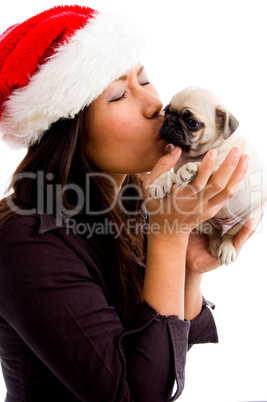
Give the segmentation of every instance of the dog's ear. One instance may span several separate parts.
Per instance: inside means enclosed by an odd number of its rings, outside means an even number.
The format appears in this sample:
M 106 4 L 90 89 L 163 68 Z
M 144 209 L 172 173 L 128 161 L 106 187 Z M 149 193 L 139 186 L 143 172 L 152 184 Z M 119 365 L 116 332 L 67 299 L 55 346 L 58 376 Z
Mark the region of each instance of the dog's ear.
M 219 105 L 216 109 L 215 114 L 215 119 L 216 127 L 221 130 L 223 131 L 223 138 L 226 139 L 231 136 L 237 128 L 238 128 L 239 124 L 238 120 L 235 118 L 233 114 L 227 111 Z

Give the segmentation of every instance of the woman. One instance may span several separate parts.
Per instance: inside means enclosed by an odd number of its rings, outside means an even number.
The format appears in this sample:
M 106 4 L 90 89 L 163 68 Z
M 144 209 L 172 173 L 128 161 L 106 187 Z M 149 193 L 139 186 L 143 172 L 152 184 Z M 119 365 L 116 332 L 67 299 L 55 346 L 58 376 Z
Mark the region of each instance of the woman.
M 163 117 L 161 101 L 140 63 L 140 45 L 128 24 L 85 7 L 65 6 L 51 9 L 9 29 L 2 35 L 0 44 L 1 132 L 3 140 L 15 147 L 28 147 L 28 152 L 14 174 L 10 188 L 14 191 L 1 202 L 0 223 L 0 353 L 7 390 L 7 401 L 131 401 L 164 401 L 176 399 L 183 391 L 186 354 L 192 343 L 217 342 L 217 332 L 208 304 L 202 296 L 200 286 L 202 274 L 220 265 L 209 253 L 205 237 L 190 233 L 199 223 L 213 216 L 233 193 L 246 171 L 248 158 L 237 149 L 231 151 L 220 169 L 210 178 L 216 158 L 214 150 L 207 154 L 192 185 L 178 192 L 174 185 L 170 198 L 152 201 L 149 197 L 149 187 L 155 178 L 175 165 L 181 153 L 180 149 L 167 144 L 157 136 Z M 235 238 L 235 246 L 238 253 L 251 232 L 247 226 Z M 175 379 L 178 391 L 172 396 Z

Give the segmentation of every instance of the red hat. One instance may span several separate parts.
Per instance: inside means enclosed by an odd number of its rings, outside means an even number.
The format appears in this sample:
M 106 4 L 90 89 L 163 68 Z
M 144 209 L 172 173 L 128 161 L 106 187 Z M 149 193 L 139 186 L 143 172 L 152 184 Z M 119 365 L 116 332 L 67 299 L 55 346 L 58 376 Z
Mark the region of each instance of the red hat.
M 13 148 L 27 147 L 39 141 L 52 124 L 61 118 L 72 118 L 82 109 L 87 106 L 95 99 L 115 80 L 126 73 L 126 71 L 140 62 L 140 51 L 143 41 L 136 28 L 132 27 L 125 19 L 112 14 L 100 13 L 88 7 L 74 6 L 58 6 L 43 12 L 21 23 L 8 28 L 0 37 L 0 130 L 2 139 Z

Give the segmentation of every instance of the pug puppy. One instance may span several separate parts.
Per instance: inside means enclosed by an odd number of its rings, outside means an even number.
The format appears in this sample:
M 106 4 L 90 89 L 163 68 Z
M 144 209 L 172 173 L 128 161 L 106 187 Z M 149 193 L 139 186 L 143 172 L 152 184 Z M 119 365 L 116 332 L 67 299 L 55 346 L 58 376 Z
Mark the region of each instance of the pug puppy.
M 165 109 L 165 117 L 160 132 L 160 136 L 172 144 L 180 146 L 183 152 L 173 171 L 164 173 L 155 180 L 150 188 L 150 196 L 155 199 L 162 198 L 171 192 L 172 185 L 176 183 L 179 188 L 183 188 L 195 178 L 199 165 L 207 152 L 211 149 L 217 149 L 217 158 L 213 174 L 216 171 L 232 147 L 240 146 L 243 153 L 250 154 L 250 159 L 247 174 L 238 191 L 212 219 L 203 223 L 197 227 L 198 231 L 208 235 L 209 239 L 209 250 L 213 256 L 219 260 L 221 264 L 228 264 L 235 261 L 236 255 L 233 243 L 234 237 L 251 218 L 256 221 L 260 218 L 267 203 L 267 187 L 265 173 L 263 166 L 255 152 L 244 139 L 236 131 L 239 125 L 237 120 L 212 93 L 204 89 L 196 87 L 189 87 L 174 95 L 170 102 Z

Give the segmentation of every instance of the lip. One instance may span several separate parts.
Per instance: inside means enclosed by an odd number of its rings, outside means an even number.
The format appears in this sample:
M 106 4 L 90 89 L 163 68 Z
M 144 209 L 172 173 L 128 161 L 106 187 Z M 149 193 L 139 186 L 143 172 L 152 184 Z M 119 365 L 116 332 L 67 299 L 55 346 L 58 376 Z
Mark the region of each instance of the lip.
M 160 114 L 156 116 L 157 121 L 158 119 L 159 124 L 159 128 L 161 128 L 162 124 L 163 126 L 164 118 L 165 116 L 161 114 Z
M 165 112 L 164 108 L 162 108 L 158 115 L 161 116 L 165 117 Z
M 157 123 L 159 123 L 154 125 L 153 129 L 155 136 L 159 138 L 160 139 L 164 139 L 160 137 L 159 134 L 162 124 L 162 119 L 158 120 L 157 119 Z

